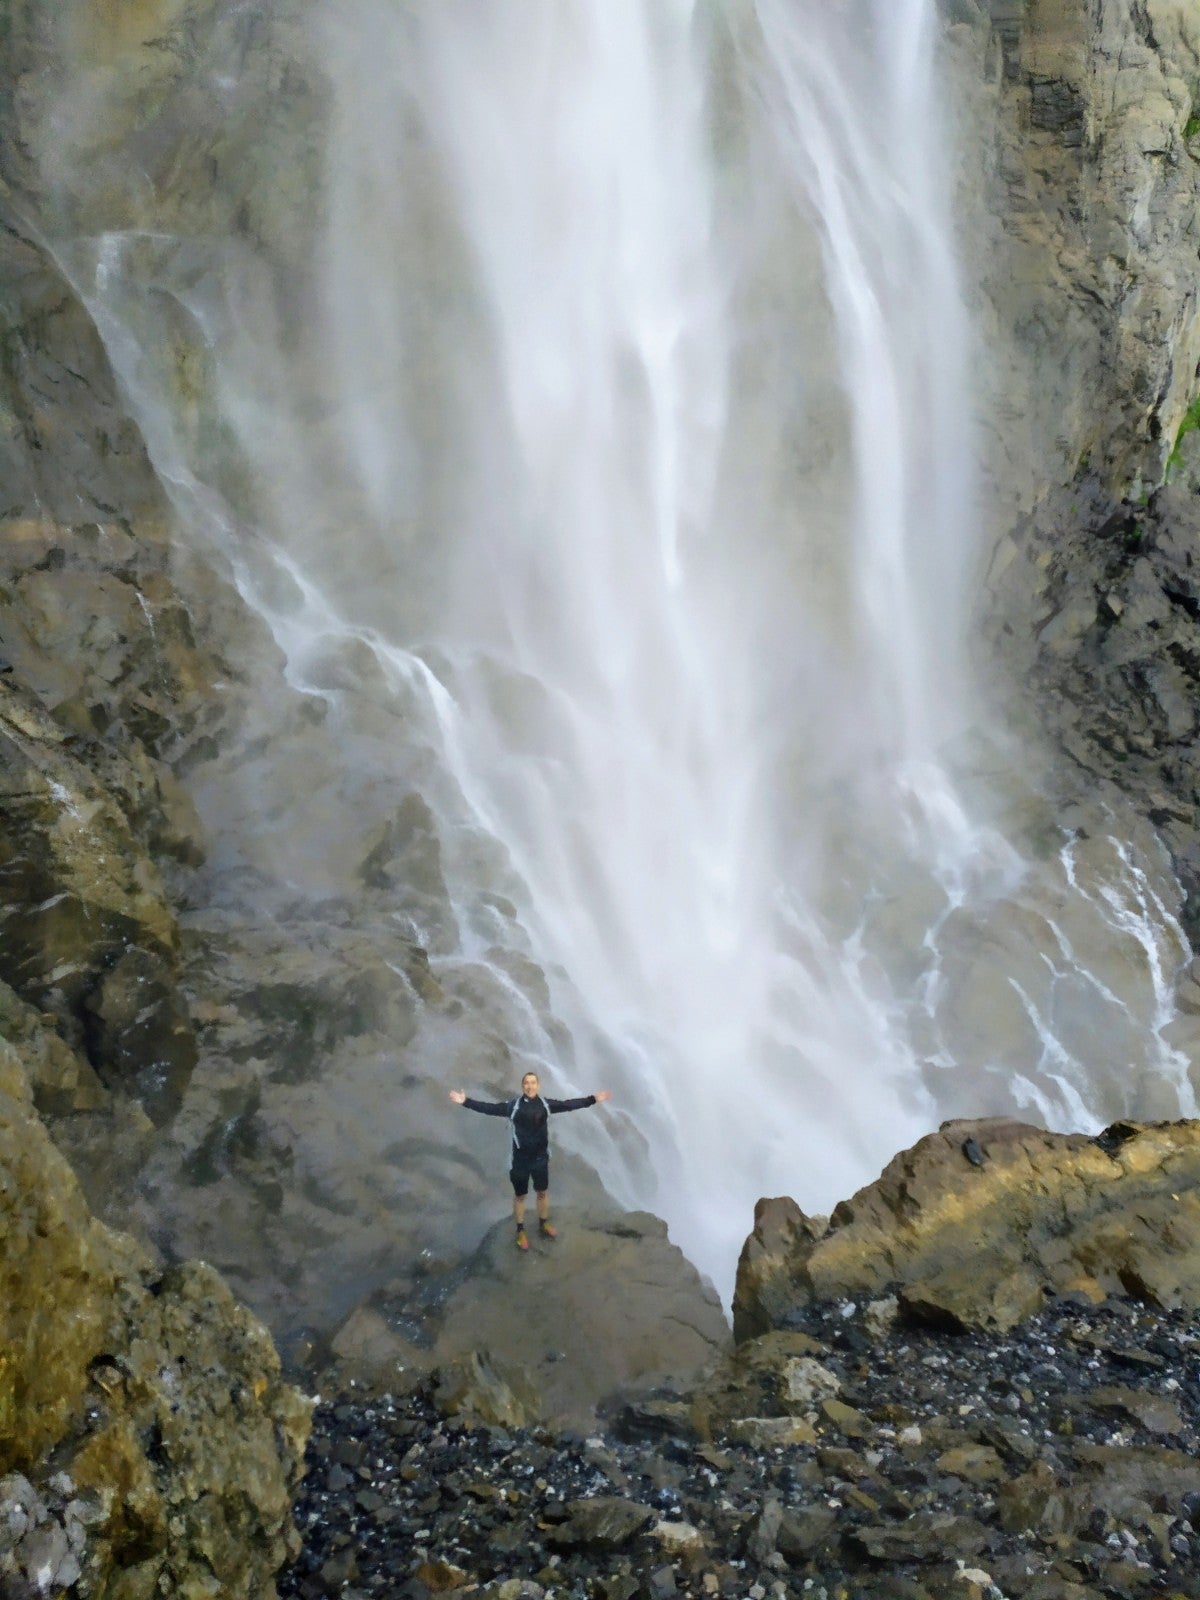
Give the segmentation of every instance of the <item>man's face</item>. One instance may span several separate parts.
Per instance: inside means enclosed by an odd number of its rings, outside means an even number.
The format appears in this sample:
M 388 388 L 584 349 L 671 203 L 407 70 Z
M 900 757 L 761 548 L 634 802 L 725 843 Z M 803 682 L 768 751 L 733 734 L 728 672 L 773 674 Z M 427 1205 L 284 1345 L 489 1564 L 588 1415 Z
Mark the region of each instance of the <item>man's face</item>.
M 539 1092 L 539 1080 L 537 1075 L 533 1073 L 527 1073 L 522 1080 L 522 1089 L 525 1096 L 529 1098 L 533 1098 L 537 1096 Z

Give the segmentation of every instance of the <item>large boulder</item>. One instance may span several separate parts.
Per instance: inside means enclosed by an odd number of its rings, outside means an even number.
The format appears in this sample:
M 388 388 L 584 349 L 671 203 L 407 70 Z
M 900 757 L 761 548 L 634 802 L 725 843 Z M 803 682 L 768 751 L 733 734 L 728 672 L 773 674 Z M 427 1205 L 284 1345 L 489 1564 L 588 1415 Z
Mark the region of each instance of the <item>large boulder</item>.
M 373 1316 L 356 1311 L 335 1343 L 342 1356 L 342 1372 L 384 1388 L 401 1387 L 420 1371 L 439 1374 L 439 1393 L 457 1397 L 449 1408 L 488 1416 L 496 1409 L 491 1387 L 480 1378 L 494 1372 L 517 1397 L 524 1420 L 590 1426 L 607 1401 L 626 1401 L 660 1388 L 685 1390 L 713 1365 L 728 1347 L 728 1328 L 717 1296 L 668 1237 L 666 1223 L 647 1213 L 602 1211 L 564 1211 L 558 1238 L 545 1240 L 532 1227 L 528 1254 L 514 1248 L 512 1223 L 497 1223 L 447 1292 L 436 1291 L 437 1317 L 422 1335 L 424 1349 L 403 1336 L 398 1327 L 414 1310 L 416 1295 L 399 1296 L 392 1307 L 383 1295 Z M 390 1339 L 385 1331 L 390 1310 L 394 1326 Z M 483 1398 L 471 1405 L 469 1391 Z
M 0 1528 L 0 1592 L 46 1592 L 45 1571 L 64 1590 L 81 1575 L 95 1600 L 165 1593 L 257 1597 L 273 1594 L 273 1574 L 297 1545 L 289 1508 L 308 1430 L 309 1404 L 281 1381 L 279 1361 L 266 1330 L 234 1300 L 216 1272 L 199 1262 L 160 1271 L 142 1248 L 94 1219 L 70 1170 L 39 1122 L 19 1049 L 0 1037 L 0 1382 L 0 1498 L 9 1512 Z
M 1009 1328 L 1037 1309 L 1049 1294 L 1076 1293 L 1098 1301 L 1111 1294 L 1134 1295 L 1162 1307 L 1200 1308 L 1200 1121 L 1115 1125 L 1096 1138 L 1050 1133 L 1014 1120 L 952 1121 L 894 1158 L 879 1179 L 836 1207 L 824 1231 L 806 1226 L 798 1209 L 780 1226 L 781 1202 L 759 1208 L 758 1225 L 743 1249 L 734 1301 L 735 1333 L 741 1340 L 787 1324 L 792 1313 L 812 1303 L 881 1298 L 894 1291 L 908 1316 L 955 1328 Z

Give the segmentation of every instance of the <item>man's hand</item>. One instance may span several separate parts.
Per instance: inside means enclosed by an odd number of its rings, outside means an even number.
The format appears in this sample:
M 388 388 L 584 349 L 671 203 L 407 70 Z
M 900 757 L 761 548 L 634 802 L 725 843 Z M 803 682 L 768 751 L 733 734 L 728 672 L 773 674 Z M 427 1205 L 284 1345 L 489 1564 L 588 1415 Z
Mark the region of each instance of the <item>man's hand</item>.
M 605 1089 L 595 1093 L 594 1097 L 597 1103 L 608 1101 L 612 1098 L 612 1092 Z
M 467 1097 L 464 1091 L 460 1090 L 453 1090 L 449 1091 L 449 1099 L 456 1104 L 460 1105 L 464 1104 Z

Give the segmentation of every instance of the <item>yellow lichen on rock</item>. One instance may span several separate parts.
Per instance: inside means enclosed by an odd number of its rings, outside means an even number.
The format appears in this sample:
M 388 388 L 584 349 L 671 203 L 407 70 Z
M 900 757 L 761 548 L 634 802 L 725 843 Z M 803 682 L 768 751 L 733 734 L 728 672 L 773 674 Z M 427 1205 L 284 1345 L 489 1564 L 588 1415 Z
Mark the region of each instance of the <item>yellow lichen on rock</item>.
M 1035 1311 L 1049 1293 L 1080 1292 L 1093 1301 L 1110 1294 L 1133 1294 L 1165 1307 L 1200 1305 L 1200 1122 L 1116 1125 L 1098 1138 L 1053 1134 L 1006 1118 L 977 1122 L 951 1122 L 895 1157 L 878 1180 L 836 1208 L 824 1233 L 813 1230 L 796 1207 L 786 1230 L 771 1222 L 785 1202 L 773 1201 L 744 1247 L 734 1302 L 735 1337 L 743 1340 L 785 1321 L 789 1310 L 806 1302 L 869 1298 L 892 1289 L 909 1315 L 954 1326 L 1010 1327 Z
M 89 1593 L 104 1600 L 157 1592 L 257 1597 L 269 1593 L 273 1573 L 296 1547 L 289 1506 L 309 1427 L 310 1404 L 281 1381 L 279 1358 L 265 1329 L 239 1305 L 213 1268 L 194 1262 L 158 1274 L 145 1250 L 93 1218 L 68 1163 L 55 1148 L 37 1116 L 19 1047 L 0 1039 L 0 1476 L 18 1469 L 36 1483 L 48 1458 L 97 1505 L 87 1557 Z

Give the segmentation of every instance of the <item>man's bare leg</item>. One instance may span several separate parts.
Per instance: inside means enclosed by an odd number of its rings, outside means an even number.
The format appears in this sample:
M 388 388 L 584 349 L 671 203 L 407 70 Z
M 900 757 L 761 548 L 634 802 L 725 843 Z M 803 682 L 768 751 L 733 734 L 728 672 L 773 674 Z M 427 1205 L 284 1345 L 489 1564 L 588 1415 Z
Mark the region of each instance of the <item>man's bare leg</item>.
M 548 1190 L 536 1192 L 536 1206 L 541 1232 L 550 1237 L 556 1237 L 556 1231 L 549 1222 L 549 1199 Z

